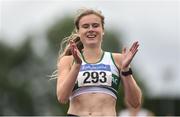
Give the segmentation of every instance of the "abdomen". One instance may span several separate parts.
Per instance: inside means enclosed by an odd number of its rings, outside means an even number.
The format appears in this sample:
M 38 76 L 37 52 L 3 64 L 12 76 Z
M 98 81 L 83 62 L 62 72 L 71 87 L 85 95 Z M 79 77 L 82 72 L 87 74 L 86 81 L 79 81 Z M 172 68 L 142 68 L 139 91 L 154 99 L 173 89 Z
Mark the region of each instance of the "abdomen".
M 102 93 L 85 93 L 73 98 L 70 102 L 70 106 L 68 112 L 69 114 L 84 115 L 90 115 L 103 116 L 101 115 L 108 116 L 112 116 L 116 115 L 116 108 L 115 110 L 116 103 L 116 99 L 110 95 Z

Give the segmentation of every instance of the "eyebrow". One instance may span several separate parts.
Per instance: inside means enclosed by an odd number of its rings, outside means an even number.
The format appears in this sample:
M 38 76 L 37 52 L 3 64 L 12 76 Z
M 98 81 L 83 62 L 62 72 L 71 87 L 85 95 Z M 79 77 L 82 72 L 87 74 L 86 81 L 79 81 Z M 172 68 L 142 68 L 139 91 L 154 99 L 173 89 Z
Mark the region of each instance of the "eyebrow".
M 99 24 L 100 26 L 100 23 L 96 23 L 98 22 L 94 23 L 85 23 L 80 26 L 89 25 Z

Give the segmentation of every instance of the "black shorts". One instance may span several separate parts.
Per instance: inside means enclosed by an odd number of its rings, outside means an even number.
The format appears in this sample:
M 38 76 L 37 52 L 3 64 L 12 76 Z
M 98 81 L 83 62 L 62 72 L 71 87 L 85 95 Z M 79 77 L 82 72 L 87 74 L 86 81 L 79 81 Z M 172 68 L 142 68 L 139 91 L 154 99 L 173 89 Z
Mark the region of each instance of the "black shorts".
M 67 114 L 67 116 L 71 116 L 80 117 L 77 115 L 71 114 Z

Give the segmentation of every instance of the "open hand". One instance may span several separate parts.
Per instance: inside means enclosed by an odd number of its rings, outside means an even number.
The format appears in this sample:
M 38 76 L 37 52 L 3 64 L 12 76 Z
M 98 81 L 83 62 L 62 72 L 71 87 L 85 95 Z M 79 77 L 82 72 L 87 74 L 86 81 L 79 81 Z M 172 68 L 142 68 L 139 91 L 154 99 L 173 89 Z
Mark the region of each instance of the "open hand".
M 82 63 L 81 55 L 75 43 L 74 41 L 73 43 L 72 39 L 69 43 L 70 43 L 70 46 L 71 52 L 74 58 L 75 62 L 75 63 L 80 64 Z
M 136 43 L 135 41 L 127 52 L 126 49 L 127 48 L 123 48 L 122 52 L 122 56 L 121 61 L 122 59 L 121 67 L 122 71 L 123 69 L 127 69 L 129 66 L 132 60 L 136 53 L 137 53 L 139 45 L 137 40 Z

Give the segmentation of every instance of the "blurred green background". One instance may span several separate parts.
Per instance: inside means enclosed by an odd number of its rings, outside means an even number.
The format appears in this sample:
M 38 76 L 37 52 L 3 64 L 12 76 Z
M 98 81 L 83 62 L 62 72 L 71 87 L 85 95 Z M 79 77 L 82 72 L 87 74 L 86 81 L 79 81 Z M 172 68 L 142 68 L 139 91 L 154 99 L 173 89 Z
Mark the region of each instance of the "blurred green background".
M 56 96 L 56 79 L 50 80 L 50 77 L 56 69 L 56 61 L 58 56 L 58 52 L 60 47 L 60 43 L 63 38 L 71 34 L 71 32 L 73 29 L 73 18 L 67 16 L 62 19 L 56 21 L 57 22 L 47 29 L 47 37 L 48 47 L 49 47 L 46 51 L 44 56 L 39 56 L 34 53 L 32 45 L 33 36 L 27 36 L 27 40 L 15 48 L 10 47 L 2 42 L 0 44 L 0 97 L 0 115 L 65 115 L 67 111 L 68 104 L 64 105 L 58 103 Z M 180 115 L 179 110 L 180 104 L 180 100 L 166 99 L 149 99 L 146 96 L 146 92 L 145 88 L 139 79 L 140 75 L 135 72 L 135 77 L 143 92 L 144 98 L 144 107 L 152 111 L 157 115 L 172 115 L 170 114 Z M 103 49 L 114 52 L 120 52 L 122 47 L 122 43 L 120 37 L 115 34 L 117 33 L 110 30 L 107 30 L 104 38 L 103 45 Z M 117 101 L 117 110 L 124 108 L 122 87 L 120 85 L 119 97 Z
M 37 32 L 33 31 L 27 34 L 23 37 L 22 41 L 15 46 L 10 45 L 4 41 L 0 41 L 0 116 L 9 116 L 11 115 L 16 116 L 41 116 L 45 116 L 66 115 L 68 104 L 63 105 L 59 103 L 56 97 L 56 79 L 50 80 L 50 77 L 56 69 L 56 65 L 58 54 L 60 47 L 60 43 L 63 38 L 71 34 L 74 27 L 73 24 L 73 15 L 67 14 L 62 17 L 54 19 L 53 23 L 45 28 L 43 27 L 44 33 L 37 37 Z M 158 97 L 153 98 L 149 95 L 149 91 L 145 85 L 142 76 L 142 72 L 137 70 L 138 66 L 132 65 L 132 66 L 136 80 L 143 92 L 143 96 L 144 100 L 143 107 L 152 111 L 155 115 L 159 116 L 174 115 L 180 115 L 180 98 L 167 97 L 167 96 L 162 97 Z M 113 25 L 105 29 L 105 35 L 103 43 L 103 49 L 107 51 L 116 52 L 121 52 L 121 49 L 125 43 L 124 43 L 122 34 L 123 32 L 116 31 Z M 123 100 L 123 95 L 122 86 L 120 86 L 118 98 L 117 103 L 117 112 L 125 108 Z M 0 40 L 8 40 L 8 37 L 1 35 Z M 16 42 L 15 38 L 12 42 Z M 143 70 L 145 68 L 138 68 Z M 44 44 L 46 47 L 41 46 Z M 147 76 L 146 78 L 152 78 Z M 165 74 L 168 75 L 168 73 Z

